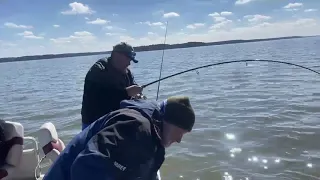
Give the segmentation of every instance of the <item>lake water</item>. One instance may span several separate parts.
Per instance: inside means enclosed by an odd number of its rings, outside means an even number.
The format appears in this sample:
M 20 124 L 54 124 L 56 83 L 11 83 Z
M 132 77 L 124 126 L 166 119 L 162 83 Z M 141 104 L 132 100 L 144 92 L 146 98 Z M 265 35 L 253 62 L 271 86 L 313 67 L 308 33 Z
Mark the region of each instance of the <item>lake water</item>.
M 163 179 L 202 179 L 251 180 L 320 179 L 320 79 L 318 74 L 292 66 L 282 64 L 254 62 L 229 64 L 202 69 L 174 77 L 161 82 L 159 100 L 163 99 L 173 95 L 190 95 L 196 114 L 196 122 L 194 131 L 186 136 L 180 144 L 175 144 L 167 150 L 167 158 L 161 170 Z M 55 124 L 61 138 L 67 144 L 72 137 L 80 131 L 81 121 L 80 111 L 81 107 L 84 78 L 88 69 L 100 56 L 89 56 L 35 61 L 0 63 L 0 117 L 6 120 L 17 121 L 24 125 L 26 135 L 32 135 L 45 122 L 50 121 Z M 320 71 L 320 37 L 239 44 L 181 49 L 165 50 L 162 77 L 190 68 L 216 62 L 245 59 L 266 59 L 277 60 L 300 64 Z M 158 79 L 162 51 L 138 52 L 140 62 L 131 66 L 138 83 L 143 84 Z M 156 98 L 157 84 L 145 88 L 144 92 L 150 100 Z

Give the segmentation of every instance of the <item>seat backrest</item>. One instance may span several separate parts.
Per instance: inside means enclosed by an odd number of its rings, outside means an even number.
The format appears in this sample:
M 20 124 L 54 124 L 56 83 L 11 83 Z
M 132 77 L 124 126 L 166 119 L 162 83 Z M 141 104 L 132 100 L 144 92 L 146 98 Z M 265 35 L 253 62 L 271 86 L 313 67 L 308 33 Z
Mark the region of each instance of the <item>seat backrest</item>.
M 55 127 L 51 122 L 47 122 L 41 126 L 37 134 L 38 136 L 39 144 L 42 151 L 47 158 L 54 162 L 63 150 L 64 150 L 65 146 L 63 142 L 59 138 Z
M 5 164 L 1 167 L 0 168 L 0 179 L 6 177 L 6 178 L 10 177 L 16 168 L 19 166 L 22 155 L 23 150 L 23 146 L 24 128 L 20 123 L 8 121 L 5 121 L 4 125 L 3 123 L 4 129 L 4 134 L 5 138 L 4 147 L 4 154 L 6 154 L 5 160 Z

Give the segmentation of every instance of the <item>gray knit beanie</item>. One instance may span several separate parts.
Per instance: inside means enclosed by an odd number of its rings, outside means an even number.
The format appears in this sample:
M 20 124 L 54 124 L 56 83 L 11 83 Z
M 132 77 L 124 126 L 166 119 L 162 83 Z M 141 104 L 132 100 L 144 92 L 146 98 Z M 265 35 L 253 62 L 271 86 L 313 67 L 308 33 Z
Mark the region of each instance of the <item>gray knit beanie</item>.
M 181 96 L 183 97 L 170 97 L 166 100 L 164 102 L 164 120 L 169 123 L 186 130 L 191 131 L 194 125 L 195 121 L 195 115 L 194 111 L 191 106 L 189 98 L 187 97 Z

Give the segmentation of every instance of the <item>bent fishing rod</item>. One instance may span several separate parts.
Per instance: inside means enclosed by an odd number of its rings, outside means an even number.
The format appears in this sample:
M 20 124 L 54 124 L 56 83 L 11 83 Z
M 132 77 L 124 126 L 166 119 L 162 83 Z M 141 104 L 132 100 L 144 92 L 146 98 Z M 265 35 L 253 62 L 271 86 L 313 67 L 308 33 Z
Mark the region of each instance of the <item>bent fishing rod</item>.
M 292 63 L 282 61 L 272 60 L 262 60 L 249 59 L 245 60 L 241 60 L 227 61 L 223 62 L 215 63 L 210 64 L 197 67 L 183 71 L 167 76 L 151 82 L 141 86 L 144 88 L 148 86 L 166 79 L 182 74 L 192 71 L 204 68 L 215 66 L 219 66 L 219 65 L 235 63 L 242 62 L 266 62 L 277 63 L 290 65 L 298 67 L 311 71 L 320 75 L 320 72 L 314 70 L 304 66 Z
M 159 76 L 158 82 L 157 80 L 158 84 L 157 91 L 156 100 L 158 100 L 159 91 L 160 85 L 160 81 L 162 73 L 163 62 L 164 58 L 165 46 L 167 35 L 168 21 L 166 23 L 166 27 L 164 41 L 163 46 L 162 57 L 160 69 Z

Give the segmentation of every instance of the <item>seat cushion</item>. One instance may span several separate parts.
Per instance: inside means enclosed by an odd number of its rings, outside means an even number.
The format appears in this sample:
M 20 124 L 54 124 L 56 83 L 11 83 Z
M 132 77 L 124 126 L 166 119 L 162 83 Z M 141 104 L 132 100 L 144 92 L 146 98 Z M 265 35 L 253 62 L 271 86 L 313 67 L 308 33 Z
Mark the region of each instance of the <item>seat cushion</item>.
M 19 123 L 15 122 L 6 121 L 4 125 L 5 129 L 5 135 L 7 152 L 6 163 L 15 166 L 19 164 L 20 160 L 23 150 L 23 142 L 24 130 L 23 126 Z
M 6 122 L 2 124 L 4 128 L 4 131 L 5 141 L 1 143 L 0 150 L 0 157 L 2 161 L 0 165 L 0 179 L 4 177 L 9 176 L 14 172 L 15 167 L 19 166 L 19 165 L 23 150 L 23 138 L 24 130 L 23 126 L 19 123 L 7 121 L 4 121 Z

